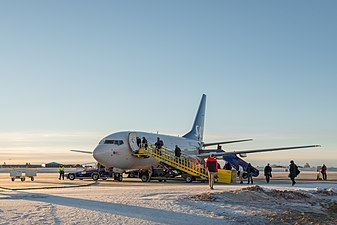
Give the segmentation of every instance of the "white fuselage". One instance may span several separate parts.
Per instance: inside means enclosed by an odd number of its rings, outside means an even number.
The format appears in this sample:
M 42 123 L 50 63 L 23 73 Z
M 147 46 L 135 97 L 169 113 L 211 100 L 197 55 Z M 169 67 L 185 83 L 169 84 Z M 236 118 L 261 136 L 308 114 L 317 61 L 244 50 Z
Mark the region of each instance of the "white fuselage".
M 184 154 L 197 154 L 201 143 L 198 141 L 181 137 L 172 136 L 159 134 L 148 133 L 144 132 L 124 131 L 125 132 L 119 132 L 109 135 L 102 139 L 96 147 L 93 152 L 93 157 L 101 164 L 108 168 L 117 168 L 123 171 L 131 169 L 147 169 L 157 165 L 158 165 L 158 161 L 153 158 L 140 158 L 133 156 L 133 152 L 136 148 L 135 143 L 135 137 L 143 138 L 144 137 L 147 139 L 148 143 L 153 145 L 157 140 L 158 136 L 164 143 L 164 147 L 174 150 L 176 144 L 179 146 Z

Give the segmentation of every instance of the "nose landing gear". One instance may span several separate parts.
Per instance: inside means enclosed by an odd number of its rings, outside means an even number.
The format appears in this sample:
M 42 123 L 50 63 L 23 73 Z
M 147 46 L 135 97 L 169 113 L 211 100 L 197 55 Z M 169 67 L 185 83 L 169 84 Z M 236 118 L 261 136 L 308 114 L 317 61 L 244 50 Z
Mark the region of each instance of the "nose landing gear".
M 122 182 L 123 178 L 122 173 L 114 173 L 114 180 L 117 181 Z

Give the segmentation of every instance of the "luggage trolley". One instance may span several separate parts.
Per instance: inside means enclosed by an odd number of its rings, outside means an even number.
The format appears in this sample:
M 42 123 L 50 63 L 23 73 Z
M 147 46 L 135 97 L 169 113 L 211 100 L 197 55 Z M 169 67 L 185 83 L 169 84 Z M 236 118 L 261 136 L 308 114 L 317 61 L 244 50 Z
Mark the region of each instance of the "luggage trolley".
M 34 182 L 34 177 L 38 175 L 37 174 L 36 170 L 25 170 L 27 171 L 19 170 L 15 170 L 15 169 L 10 171 L 10 177 L 13 182 L 16 180 L 14 179 L 20 179 L 22 182 L 25 181 L 26 177 L 30 178 L 32 182 L 33 180 Z
M 25 172 L 25 177 L 28 177 L 32 180 L 30 181 L 34 181 L 34 177 L 38 175 L 37 174 L 36 170 L 28 170 L 26 171 Z
M 10 177 L 13 182 L 16 180 L 14 179 L 21 179 L 22 182 L 25 181 L 25 176 L 23 175 L 23 171 L 21 170 L 11 170 L 10 173 Z

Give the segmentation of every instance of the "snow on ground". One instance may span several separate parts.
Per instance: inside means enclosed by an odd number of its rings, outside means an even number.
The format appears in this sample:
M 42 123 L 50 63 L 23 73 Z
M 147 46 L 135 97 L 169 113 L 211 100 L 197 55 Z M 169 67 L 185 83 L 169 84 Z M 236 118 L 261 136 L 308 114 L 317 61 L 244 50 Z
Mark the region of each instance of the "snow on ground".
M 327 189 L 323 189 L 319 188 L 311 191 L 278 189 L 262 188 L 259 186 L 252 186 L 242 189 L 217 193 L 205 193 L 198 195 L 192 195 L 187 197 L 187 205 L 192 201 L 196 208 L 206 208 L 214 213 L 218 217 L 222 217 L 229 220 L 243 224 L 261 224 L 276 223 L 299 224 L 337 224 L 337 191 L 331 188 Z M 207 202 L 204 204 L 197 204 L 200 202 Z
M 292 187 L 287 183 L 259 184 L 263 186 L 231 185 L 216 185 L 214 191 L 209 190 L 207 184 L 197 183 L 188 184 L 178 182 L 156 183 L 158 182 L 142 183 L 137 181 L 117 182 L 108 181 L 95 184 L 97 185 L 75 188 L 41 189 L 15 191 L 0 189 L 0 224 L 176 224 L 277 224 L 281 223 L 288 224 L 306 224 L 313 222 L 320 224 L 337 224 L 337 183 L 312 183 L 302 184 Z

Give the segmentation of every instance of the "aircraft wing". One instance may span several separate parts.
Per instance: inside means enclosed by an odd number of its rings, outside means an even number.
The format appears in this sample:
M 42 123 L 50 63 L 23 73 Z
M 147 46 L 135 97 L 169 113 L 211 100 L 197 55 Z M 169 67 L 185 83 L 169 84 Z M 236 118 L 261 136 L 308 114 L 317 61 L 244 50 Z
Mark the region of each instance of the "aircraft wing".
M 239 142 L 251 141 L 254 139 L 242 139 L 242 140 L 226 141 L 221 142 L 205 143 L 203 145 L 204 147 L 217 145 L 224 144 L 236 143 Z
M 264 149 L 246 150 L 241 150 L 229 152 L 214 152 L 198 154 L 197 156 L 200 157 L 204 158 L 209 156 L 211 153 L 215 155 L 213 156 L 220 156 L 236 154 L 256 153 L 259 152 L 277 151 L 287 150 L 300 149 L 307 148 L 322 147 L 319 145 L 308 145 L 306 146 L 298 146 L 288 147 L 274 148 Z
M 93 154 L 93 152 L 92 151 L 78 150 L 69 150 L 71 151 L 81 153 L 89 154 Z

